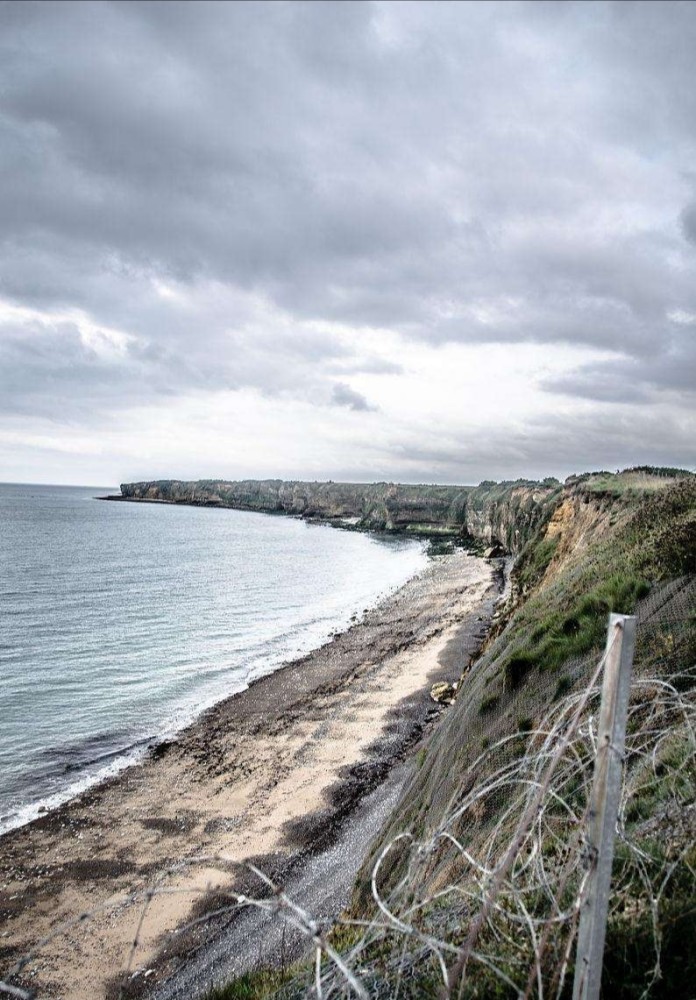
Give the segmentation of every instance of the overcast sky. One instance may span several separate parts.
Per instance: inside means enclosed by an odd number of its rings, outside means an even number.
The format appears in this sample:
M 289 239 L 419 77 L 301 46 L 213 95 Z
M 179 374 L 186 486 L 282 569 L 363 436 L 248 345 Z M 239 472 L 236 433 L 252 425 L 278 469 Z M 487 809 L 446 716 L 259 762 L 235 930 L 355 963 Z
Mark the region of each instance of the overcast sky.
M 32 2 L 0 3 L 0 480 L 102 484 L 145 478 L 266 477 L 459 482 L 555 474 L 640 463 L 696 465 L 696 2 L 375 3 Z

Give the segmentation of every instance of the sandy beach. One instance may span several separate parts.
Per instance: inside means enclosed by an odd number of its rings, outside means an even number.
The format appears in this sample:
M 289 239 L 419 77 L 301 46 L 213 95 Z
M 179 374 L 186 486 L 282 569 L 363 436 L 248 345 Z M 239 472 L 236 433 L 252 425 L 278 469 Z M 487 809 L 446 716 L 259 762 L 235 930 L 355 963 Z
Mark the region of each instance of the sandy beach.
M 442 710 L 427 697 L 431 683 L 439 679 L 457 680 L 483 636 L 499 589 L 495 565 L 460 551 L 433 561 L 421 574 L 331 642 L 209 710 L 172 743 L 158 748 L 148 759 L 52 813 L 0 839 L 0 978 L 7 978 L 16 960 L 34 948 L 37 953 L 12 982 L 33 988 L 40 997 L 86 1000 L 147 992 L 173 974 L 189 952 L 206 946 L 221 929 L 213 923 L 172 939 L 170 934 L 206 905 L 214 909 L 214 892 L 235 883 L 234 867 L 194 860 L 201 856 L 222 854 L 235 860 L 258 859 L 259 866 L 280 878 L 300 861 L 331 847 L 347 818 L 413 748 Z M 150 900 L 141 925 L 145 893 L 155 885 L 160 893 Z

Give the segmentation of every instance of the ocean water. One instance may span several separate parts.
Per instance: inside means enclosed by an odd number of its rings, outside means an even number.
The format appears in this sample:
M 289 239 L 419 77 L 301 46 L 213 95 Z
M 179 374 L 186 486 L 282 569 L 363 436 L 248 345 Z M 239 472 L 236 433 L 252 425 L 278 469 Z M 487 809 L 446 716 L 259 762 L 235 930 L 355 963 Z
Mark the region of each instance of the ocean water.
M 95 496 L 116 490 L 0 484 L 0 832 L 36 817 L 40 806 L 51 808 L 142 755 L 151 743 L 169 737 L 207 707 L 295 656 L 310 651 L 425 566 L 426 557 L 422 544 L 342 531 L 289 518 L 228 510 L 98 501 Z

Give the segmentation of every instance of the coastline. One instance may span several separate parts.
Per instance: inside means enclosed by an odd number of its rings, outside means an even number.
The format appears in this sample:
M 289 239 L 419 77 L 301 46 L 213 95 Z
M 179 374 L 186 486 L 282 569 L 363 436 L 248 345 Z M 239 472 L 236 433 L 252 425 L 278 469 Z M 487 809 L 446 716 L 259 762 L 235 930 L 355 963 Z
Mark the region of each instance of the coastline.
M 187 919 L 206 891 L 230 887 L 235 876 L 208 862 L 194 863 L 195 856 L 223 854 L 236 860 L 256 858 L 264 870 L 286 875 L 299 858 L 315 856 L 335 842 L 338 831 L 356 806 L 384 780 L 441 710 L 428 699 L 429 684 L 443 676 L 454 681 L 482 638 L 498 592 L 493 566 L 460 551 L 435 562 L 332 641 L 211 708 L 172 741 L 157 748 L 151 756 L 45 816 L 2 837 L 2 890 L 0 894 L 0 975 L 6 976 L 16 960 L 65 921 L 90 911 L 90 918 L 46 943 L 17 980 L 45 996 L 84 999 L 114 994 L 140 920 L 143 893 L 155 883 L 168 891 L 152 900 L 128 977 L 128 995 L 141 984 L 149 988 L 175 971 L 187 949 L 201 949 L 219 930 L 206 924 L 172 948 L 165 938 Z
M 74 565 L 68 550 L 54 561 L 63 584 L 55 596 L 50 594 L 52 568 L 47 565 L 41 584 L 47 614 L 35 619 L 31 594 L 23 598 L 25 546 L 21 545 L 1 592 L 8 595 L 7 687 L 13 702 L 0 754 L 5 764 L 0 799 L 0 836 L 59 807 L 144 758 L 156 744 L 174 739 L 212 705 L 245 689 L 256 677 L 273 671 L 331 640 L 428 564 L 423 540 L 383 538 L 364 531 L 347 536 L 295 517 L 269 519 L 259 512 L 183 509 L 162 518 L 152 504 L 115 512 L 89 498 L 89 490 L 69 488 L 68 508 L 80 521 L 88 499 L 87 524 L 103 526 L 107 560 L 89 559 L 86 566 Z M 148 560 L 136 542 L 145 525 L 164 543 L 164 552 Z M 196 557 L 179 580 L 182 557 L 175 544 L 179 535 L 191 551 L 204 543 L 211 553 Z M 255 578 L 256 559 L 273 564 L 278 558 L 282 579 L 271 573 L 266 584 Z M 305 555 L 312 559 L 319 549 L 318 575 L 301 571 Z M 31 675 L 43 677 L 34 715 Z M 21 497 L 17 511 L 31 511 L 32 498 Z M 18 690 L 26 699 L 26 714 L 14 705 Z M 102 552 L 102 537 L 93 538 L 92 551 Z M 325 555 L 333 552 L 344 561 L 337 566 Z M 205 571 L 208 557 L 217 565 L 217 572 Z
M 216 499 L 191 497 L 172 499 L 157 497 L 145 497 L 117 494 L 94 496 L 96 500 L 122 503 L 178 506 L 225 510 L 233 510 L 284 518 L 293 518 L 309 523 L 329 526 L 343 530 L 417 540 L 462 539 L 459 528 L 446 527 L 436 524 L 420 524 L 413 526 L 404 525 L 386 528 L 383 524 L 376 524 L 357 515 L 343 513 L 339 514 L 315 512 L 308 513 L 304 510 L 290 510 L 277 507 L 258 505 L 237 501 L 233 504 Z M 475 545 L 467 547 L 467 551 L 479 554 L 479 550 Z

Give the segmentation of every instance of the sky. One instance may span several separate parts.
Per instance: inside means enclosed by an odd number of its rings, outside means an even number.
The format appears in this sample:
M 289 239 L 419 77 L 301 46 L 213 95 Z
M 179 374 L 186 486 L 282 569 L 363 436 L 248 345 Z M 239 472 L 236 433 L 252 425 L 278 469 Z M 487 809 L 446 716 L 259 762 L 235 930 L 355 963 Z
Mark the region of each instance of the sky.
M 653 464 L 696 468 L 696 7 L 692 2 L 254 2 L 21 2 L 0 2 L 0 481 L 109 484 L 154 478 L 280 478 L 461 483 Z

